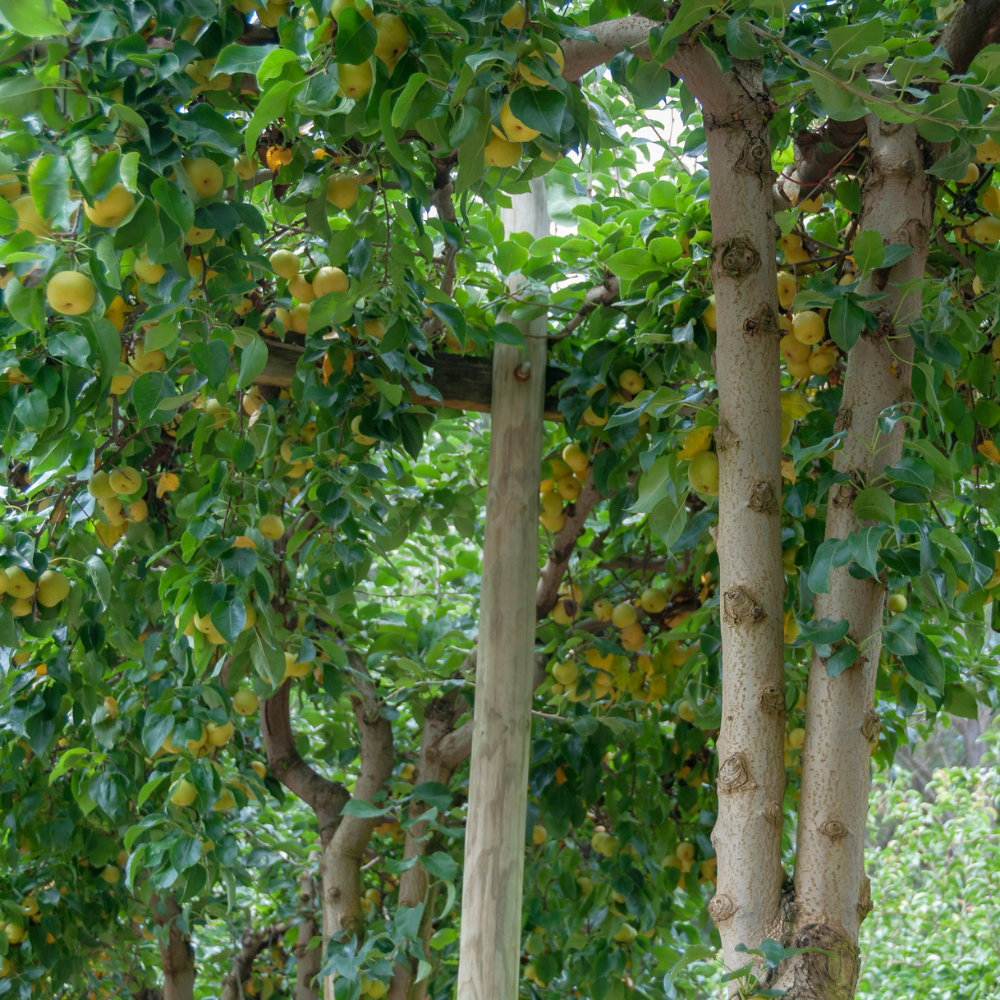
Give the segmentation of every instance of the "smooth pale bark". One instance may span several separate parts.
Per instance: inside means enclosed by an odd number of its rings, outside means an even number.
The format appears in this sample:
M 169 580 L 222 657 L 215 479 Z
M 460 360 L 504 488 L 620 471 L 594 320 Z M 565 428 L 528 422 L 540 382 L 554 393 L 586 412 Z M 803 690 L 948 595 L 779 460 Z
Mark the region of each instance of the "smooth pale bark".
M 361 870 L 364 854 L 376 820 L 342 814 L 336 831 L 323 849 L 321 865 L 323 937 L 325 941 L 363 936 L 364 916 L 361 902 L 362 894 Z M 352 652 L 349 656 L 352 673 L 350 680 L 356 692 L 350 698 L 358 726 L 361 763 L 352 798 L 360 801 L 372 802 L 391 777 L 393 762 L 393 736 L 390 722 L 381 715 L 375 687 L 360 657 Z M 334 1000 L 334 978 L 329 976 L 323 979 L 324 998 Z
M 169 927 L 168 934 L 158 942 L 164 978 L 162 1000 L 193 1000 L 195 977 L 194 957 L 188 936 L 183 933 L 178 926 L 178 920 L 183 911 L 172 896 L 161 900 L 154 896 L 152 901 L 154 922 L 161 927 Z
M 789 998 L 839 1000 L 853 997 L 858 973 L 858 931 L 871 906 L 870 886 L 864 871 L 864 843 L 872 755 L 881 728 L 873 708 L 884 612 L 885 587 L 880 579 L 853 579 L 846 566 L 831 571 L 830 592 L 816 596 L 816 617 L 850 622 L 849 637 L 862 648 L 862 656 L 835 680 L 827 675 L 826 662 L 814 654 L 810 670 L 800 806 L 792 945 L 821 947 L 836 952 L 839 962 L 818 955 L 806 956 L 793 965 Z M 847 432 L 843 446 L 836 454 L 834 467 L 852 478 L 831 488 L 827 509 L 826 539 L 844 538 L 864 526 L 854 517 L 853 500 L 861 488 L 879 484 L 884 468 L 900 460 L 902 424 L 887 438 L 877 430 L 878 415 L 889 406 L 910 400 L 910 377 L 914 346 L 907 329 L 921 312 L 921 286 L 901 297 L 898 286 L 924 274 L 933 219 L 934 185 L 923 169 L 925 147 L 913 127 L 883 122 L 873 115 L 868 117 L 868 154 L 860 229 L 879 232 L 884 243 L 907 244 L 914 251 L 887 274 L 876 271 L 860 285 L 861 294 L 887 294 L 869 307 L 877 312 L 879 333 L 863 335 L 851 351 L 837 427 Z
M 727 967 L 738 968 L 746 959 L 734 949 L 741 943 L 753 948 L 780 928 L 782 806 L 785 782 L 783 759 L 784 715 L 783 575 L 780 536 L 781 458 L 778 312 L 769 123 L 772 110 L 759 64 L 734 62 L 733 71 L 723 77 L 700 48 L 680 51 L 673 62 L 704 110 L 709 171 L 713 246 L 711 267 L 718 323 L 715 369 L 719 393 L 719 423 L 715 436 L 720 468 L 718 547 L 722 601 L 722 720 L 719 741 L 718 818 L 712 837 L 718 856 L 718 887 L 709 909 L 719 928 Z
M 526 346 L 524 351 L 506 344 L 495 347 L 488 487 L 476 677 L 476 691 L 462 903 L 461 946 L 457 993 L 458 1000 L 515 1000 L 518 994 L 521 917 L 535 631 L 535 594 L 538 570 L 538 497 L 540 478 L 547 321 L 541 318 L 522 325 Z M 544 181 L 532 180 L 530 193 L 513 196 L 513 207 L 501 213 L 507 233 L 526 231 L 538 239 L 550 233 Z

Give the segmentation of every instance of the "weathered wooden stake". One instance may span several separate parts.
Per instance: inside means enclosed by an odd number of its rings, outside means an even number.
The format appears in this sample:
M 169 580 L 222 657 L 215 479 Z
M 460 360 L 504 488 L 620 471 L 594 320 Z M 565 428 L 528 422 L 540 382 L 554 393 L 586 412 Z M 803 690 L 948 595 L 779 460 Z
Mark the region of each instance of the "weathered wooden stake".
M 516 1000 L 518 985 L 535 623 L 535 593 L 538 571 L 538 517 L 547 321 L 542 318 L 518 325 L 525 337 L 526 349 L 497 344 L 494 355 L 491 431 L 474 721 L 462 906 L 461 946 L 457 1000 Z M 501 213 L 507 233 L 526 231 L 538 239 L 550 234 L 544 181 L 532 180 L 530 193 L 514 196 L 512 208 Z M 512 291 L 524 280 L 516 274 L 509 282 Z

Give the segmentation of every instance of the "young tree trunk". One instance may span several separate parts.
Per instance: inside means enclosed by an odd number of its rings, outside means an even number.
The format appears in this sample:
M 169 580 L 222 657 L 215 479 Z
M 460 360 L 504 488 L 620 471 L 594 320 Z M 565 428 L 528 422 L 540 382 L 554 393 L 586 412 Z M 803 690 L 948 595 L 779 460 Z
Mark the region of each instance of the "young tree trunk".
M 194 957 L 188 936 L 183 933 L 178 925 L 178 919 L 183 913 L 173 896 L 161 900 L 154 896 L 152 902 L 154 922 L 161 927 L 168 927 L 168 934 L 159 941 L 160 956 L 164 977 L 163 1000 L 193 1000 L 195 977 Z
M 323 850 L 321 866 L 323 936 L 325 941 L 363 935 L 364 917 L 361 902 L 361 868 L 364 852 L 375 824 L 375 819 L 342 815 L 335 832 Z M 391 776 L 393 764 L 393 736 L 390 722 L 381 715 L 376 691 L 360 657 L 349 653 L 352 672 L 351 682 L 356 692 L 351 698 L 359 732 L 361 765 L 351 798 L 371 803 Z M 323 977 L 324 998 L 334 1000 L 334 977 Z
M 772 108 L 759 64 L 734 61 L 732 71 L 723 77 L 700 49 L 678 51 L 679 71 L 703 107 L 710 177 L 714 178 L 710 191 L 713 244 L 711 265 L 718 327 L 715 368 L 719 394 L 719 424 L 714 436 L 720 469 L 718 547 L 722 601 L 722 721 L 719 741 L 718 818 L 712 837 L 718 856 L 718 890 L 708 907 L 719 928 L 726 963 L 731 969 L 745 964 L 745 957 L 734 950 L 739 943 L 754 947 L 780 927 L 781 839 L 785 777 L 783 761 L 784 713 L 783 576 L 780 533 L 781 454 L 778 311 L 769 126 Z
M 294 951 L 296 958 L 296 980 L 294 1000 L 317 1000 L 319 993 L 319 974 L 323 957 L 323 947 L 319 946 L 310 949 L 309 945 L 312 938 L 321 934 L 321 928 L 317 920 L 317 902 L 316 881 L 313 869 L 314 864 L 319 860 L 316 852 L 311 852 L 307 865 L 300 878 L 300 919 L 297 930 L 298 935 Z
M 462 904 L 463 910 L 457 1000 L 515 1000 L 518 993 L 522 895 L 535 629 L 535 595 L 538 572 L 538 518 L 547 322 L 542 317 L 521 326 L 526 345 L 523 351 L 505 344 L 495 347 L 488 489 L 476 680 L 476 692 Z M 526 231 L 538 239 L 550 233 L 543 180 L 532 180 L 530 194 L 513 196 L 513 208 L 502 213 L 506 232 Z M 515 289 L 521 280 L 515 275 L 510 284 Z
M 468 756 L 469 742 L 448 738 L 456 736 L 455 722 L 466 706 L 455 706 L 454 699 L 440 698 L 431 702 L 425 710 L 416 780 L 417 784 L 435 783 L 448 787 L 456 767 Z M 429 940 L 432 933 L 435 892 L 422 865 L 418 863 L 401 875 L 398 896 L 398 908 L 425 906 L 421 927 L 421 936 L 425 956 L 429 957 Z M 417 982 L 417 960 L 409 957 L 406 962 L 398 964 L 388 992 L 388 1000 L 426 1000 L 428 980 Z M 427 822 L 416 822 L 406 832 L 404 859 L 423 857 L 432 847 L 429 843 Z M 427 810 L 426 802 L 414 801 L 410 808 L 410 818 L 416 818 Z
M 829 593 L 816 596 L 816 617 L 850 622 L 849 637 L 863 649 L 857 661 L 837 678 L 827 676 L 826 662 L 814 654 L 810 669 L 799 822 L 792 945 L 819 947 L 836 953 L 837 961 L 818 954 L 802 956 L 789 971 L 790 997 L 849 1000 L 854 994 L 859 969 L 858 936 L 860 924 L 871 908 L 870 886 L 864 871 L 864 844 L 872 754 L 881 728 L 873 709 L 883 623 L 885 588 L 881 579 L 855 580 L 845 566 L 831 571 Z M 921 286 L 901 297 L 898 286 L 924 274 L 933 222 L 934 184 L 923 168 L 929 151 L 912 126 L 884 122 L 874 115 L 868 116 L 867 164 L 860 229 L 878 231 L 886 244 L 903 243 L 914 251 L 887 273 L 877 270 L 861 284 L 860 293 L 887 295 L 870 306 L 878 313 L 878 333 L 864 333 L 851 351 L 837 427 L 846 431 L 844 446 L 836 453 L 835 468 L 853 478 L 831 488 L 827 511 L 826 539 L 844 538 L 863 527 L 854 516 L 853 501 L 859 490 L 878 483 L 885 467 L 900 460 L 903 424 L 887 438 L 877 430 L 878 415 L 886 408 L 911 398 L 909 387 L 914 347 L 907 329 L 921 313 Z

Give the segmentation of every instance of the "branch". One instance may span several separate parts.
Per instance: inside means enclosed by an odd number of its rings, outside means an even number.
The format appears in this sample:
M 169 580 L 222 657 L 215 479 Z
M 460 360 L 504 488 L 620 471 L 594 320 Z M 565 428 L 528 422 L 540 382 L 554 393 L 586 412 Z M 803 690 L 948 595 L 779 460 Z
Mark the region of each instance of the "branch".
M 431 158 L 435 168 L 434 190 L 431 195 L 431 202 L 436 208 L 442 223 L 457 223 L 457 218 L 452 197 L 455 189 L 451 176 L 453 158 L 443 159 Z M 442 256 L 444 267 L 440 286 L 440 290 L 449 297 L 453 295 L 457 269 L 457 246 L 450 242 L 446 227 L 443 231 L 444 246 Z M 424 331 L 427 336 L 432 337 L 440 332 L 444 325 L 443 321 L 434 314 L 426 322 Z
M 240 985 L 250 978 L 256 958 L 263 949 L 270 946 L 278 939 L 284 935 L 288 928 L 284 922 L 262 931 L 254 932 L 252 928 L 245 929 L 241 941 L 241 947 L 234 959 L 233 970 L 225 975 L 222 980 L 220 995 L 220 1000 L 235 1000 L 241 993 Z
M 291 727 L 289 697 L 291 684 L 287 681 L 262 705 L 261 722 L 262 737 L 270 768 L 280 782 L 294 794 L 309 805 L 316 814 L 321 841 L 324 845 L 330 840 L 339 823 L 341 810 L 351 796 L 340 782 L 333 782 L 314 771 L 298 752 Z
M 633 14 L 622 18 L 591 25 L 588 29 L 594 37 L 595 41 L 565 40 L 560 43 L 564 54 L 565 61 L 562 75 L 564 79 L 571 81 L 577 80 L 591 70 L 609 61 L 629 46 L 638 58 L 648 61 L 651 57 L 648 42 L 650 31 L 661 24 L 638 14 Z
M 364 920 L 361 908 L 361 865 L 376 819 L 344 815 L 331 840 L 324 848 L 322 863 L 322 877 L 324 936 L 338 938 L 343 932 L 360 933 Z M 354 787 L 353 798 L 359 801 L 372 802 L 391 776 L 393 764 L 393 734 L 390 722 L 380 714 L 380 707 L 374 685 L 361 658 L 356 653 L 348 653 L 355 693 L 350 696 L 358 727 L 361 763 L 360 771 Z
M 540 573 L 536 589 L 536 619 L 541 620 L 549 614 L 558 601 L 558 589 L 568 566 L 577 541 L 584 531 L 587 519 L 592 509 L 603 498 L 593 485 L 592 470 L 588 470 L 586 481 L 580 495 L 574 503 L 572 512 L 566 519 L 565 526 L 556 534 L 555 543 Z
M 959 74 L 965 73 L 978 53 L 985 47 L 1000 41 L 1000 0 L 966 0 L 955 12 L 938 40 L 938 45 L 948 52 L 953 72 Z
M 610 274 L 603 283 L 588 290 L 585 296 L 584 303 L 577 313 L 568 321 L 560 331 L 549 336 L 550 340 L 562 339 L 570 335 L 598 306 L 609 305 L 618 298 L 620 285 L 619 279 Z

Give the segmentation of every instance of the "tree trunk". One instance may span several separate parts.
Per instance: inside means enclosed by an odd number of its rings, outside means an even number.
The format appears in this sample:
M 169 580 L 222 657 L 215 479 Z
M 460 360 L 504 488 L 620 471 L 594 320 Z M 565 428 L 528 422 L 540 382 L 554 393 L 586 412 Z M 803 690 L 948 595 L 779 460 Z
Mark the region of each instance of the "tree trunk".
M 159 942 L 160 957 L 164 975 L 163 1000 L 193 1000 L 195 976 L 194 958 L 189 939 L 178 926 L 178 919 L 183 913 L 173 896 L 161 900 L 154 896 L 152 901 L 154 921 L 159 927 L 169 927 L 167 936 Z
M 317 1000 L 319 993 L 319 982 L 318 978 L 323 958 L 323 949 L 321 945 L 310 949 L 309 944 L 313 937 L 322 934 L 317 919 L 317 903 L 316 882 L 312 866 L 319 860 L 316 852 L 311 852 L 306 867 L 300 878 L 300 921 L 298 925 L 298 936 L 294 951 L 296 958 L 296 980 L 294 1000 Z
M 521 915 L 535 627 L 535 595 L 538 573 L 538 518 L 547 322 L 542 317 L 520 327 L 525 336 L 525 350 L 502 344 L 495 347 L 489 469 L 472 751 L 462 904 L 463 910 L 457 1000 L 515 1000 L 518 994 Z M 532 180 L 530 194 L 513 196 L 513 208 L 502 213 L 506 232 L 526 231 L 538 239 L 550 233 L 544 181 Z M 513 276 L 510 287 L 516 288 L 521 278 Z
M 708 57 L 700 50 L 679 50 L 680 72 L 703 107 L 710 176 L 725 180 L 712 184 L 710 192 L 713 244 L 711 267 L 718 321 L 715 369 L 719 392 L 719 423 L 715 436 L 720 468 L 718 546 L 722 603 L 722 722 L 719 740 L 718 817 L 712 838 L 718 854 L 718 891 L 708 906 L 721 934 L 725 962 L 730 969 L 743 965 L 746 957 L 734 950 L 739 943 L 753 948 L 780 928 L 781 838 L 785 778 L 783 760 L 784 714 L 783 575 L 780 538 L 781 454 L 778 309 L 769 129 L 771 106 L 759 64 L 736 62 L 727 76 L 704 66 Z
M 416 780 L 417 784 L 434 783 L 448 786 L 457 765 L 467 757 L 467 743 L 446 740 L 455 734 L 454 725 L 460 711 L 451 699 L 441 698 L 431 702 L 425 710 Z M 429 956 L 429 941 L 433 925 L 434 887 L 429 884 L 427 871 L 418 863 L 401 875 L 398 898 L 398 908 L 426 905 L 420 932 L 425 956 Z M 409 957 L 406 962 L 398 964 L 388 994 L 388 1000 L 426 1000 L 428 979 L 416 983 L 417 961 Z M 424 856 L 431 847 L 427 838 L 427 822 L 418 822 L 407 830 L 404 848 L 404 859 Z M 410 807 L 411 819 L 421 815 L 426 811 L 426 804 L 415 800 Z
M 880 579 L 855 580 L 845 566 L 831 571 L 829 593 L 816 596 L 816 617 L 850 622 L 849 638 L 865 648 L 857 661 L 837 678 L 828 677 L 825 661 L 814 654 L 810 669 L 799 822 L 792 945 L 820 947 L 835 952 L 837 962 L 820 955 L 801 956 L 791 967 L 789 998 L 843 1000 L 853 997 L 858 974 L 858 934 L 861 921 L 871 908 L 870 886 L 864 871 L 864 846 L 871 759 L 880 728 L 873 706 L 883 624 L 885 588 Z M 860 229 L 877 231 L 886 243 L 905 243 L 914 251 L 887 274 L 876 271 L 860 285 L 861 294 L 887 294 L 869 307 L 878 311 L 878 334 L 864 333 L 851 351 L 837 427 L 847 431 L 843 447 L 836 453 L 835 468 L 854 477 L 831 488 L 827 510 L 826 539 L 843 538 L 862 527 L 854 516 L 853 501 L 859 489 L 878 483 L 885 467 L 898 461 L 901 452 L 902 424 L 887 438 L 878 431 L 877 418 L 884 409 L 908 399 L 913 346 L 907 328 L 921 313 L 921 286 L 901 297 L 897 286 L 924 274 L 933 219 L 934 184 L 923 168 L 928 151 L 912 126 L 888 123 L 868 115 L 868 156 Z
M 323 936 L 325 941 L 363 935 L 364 917 L 361 902 L 361 865 L 376 819 L 342 815 L 334 834 L 323 850 L 321 866 Z M 355 654 L 349 654 L 353 674 L 352 682 L 356 692 L 351 697 L 359 732 L 361 767 L 353 792 L 353 799 L 370 803 L 391 777 L 393 762 L 393 736 L 390 722 L 381 716 L 375 688 L 360 658 Z M 334 977 L 324 977 L 324 998 L 334 1000 Z

